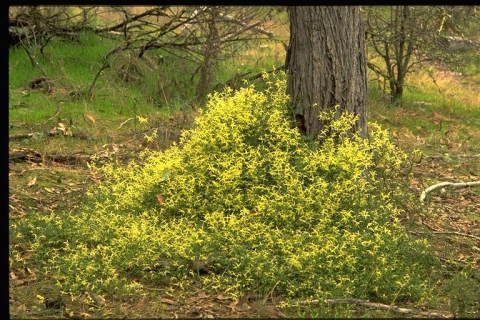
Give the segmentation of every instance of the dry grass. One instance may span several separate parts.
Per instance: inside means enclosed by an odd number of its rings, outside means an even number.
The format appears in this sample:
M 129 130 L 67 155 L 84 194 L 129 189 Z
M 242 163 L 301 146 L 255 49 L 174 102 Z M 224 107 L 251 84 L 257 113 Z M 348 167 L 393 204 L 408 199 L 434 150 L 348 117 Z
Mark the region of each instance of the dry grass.
M 447 99 L 454 99 L 473 108 L 480 107 L 480 95 L 478 89 L 478 84 L 473 81 L 469 81 L 469 77 L 460 73 L 454 72 L 447 70 L 439 70 L 434 73 L 433 77 L 427 72 L 423 72 L 415 73 L 410 75 L 408 81 L 415 83 L 417 87 L 425 88 L 427 92 L 441 92 Z

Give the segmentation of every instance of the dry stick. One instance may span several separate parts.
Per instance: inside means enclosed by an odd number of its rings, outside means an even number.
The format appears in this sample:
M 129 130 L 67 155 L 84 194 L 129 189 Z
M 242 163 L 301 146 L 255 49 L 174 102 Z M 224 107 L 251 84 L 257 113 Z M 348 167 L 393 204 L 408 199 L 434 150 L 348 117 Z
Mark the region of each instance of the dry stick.
M 32 149 L 18 149 L 16 150 L 9 151 L 9 161 L 19 162 L 20 161 L 31 161 L 39 163 L 45 159 L 57 162 L 62 162 L 67 163 L 73 161 L 79 161 L 83 160 L 88 161 L 91 157 L 93 155 L 82 151 L 69 154 L 43 154 L 39 152 Z
M 214 284 L 218 283 L 221 280 L 228 269 L 225 269 L 221 275 L 220 276 L 220 280 L 211 282 L 211 283 L 205 286 L 205 287 L 198 290 L 191 294 L 191 296 L 193 296 L 199 293 L 199 292 L 203 291 Z
M 443 93 L 441 89 L 437 83 L 436 78 L 435 79 L 433 72 L 429 69 L 431 68 L 425 68 L 427 71 L 427 73 L 436 87 L 440 94 L 442 94 Z M 433 60 L 424 58 L 423 60 L 417 53 L 415 55 L 417 59 L 419 59 L 420 66 L 423 67 L 424 67 L 423 62 L 427 62 Z
M 390 311 L 402 314 L 410 314 L 424 316 L 428 317 L 445 318 L 450 318 L 453 316 L 450 314 L 445 314 L 434 312 L 427 311 L 423 311 L 415 309 L 402 308 L 395 306 L 378 303 L 368 302 L 370 301 L 351 298 L 347 298 L 345 299 L 326 299 L 326 302 L 330 304 L 354 304 L 365 307 L 370 308 Z M 319 300 L 312 300 L 310 301 L 303 301 L 297 303 L 300 305 L 318 304 L 322 302 Z
M 59 115 L 61 111 L 60 104 L 57 104 L 57 112 L 51 117 L 42 123 L 45 124 L 55 118 Z
M 38 132 L 36 133 L 22 134 L 12 135 L 14 136 L 9 136 L 9 141 L 15 141 L 33 138 L 36 136 L 39 136 L 43 134 L 47 134 L 48 136 L 48 132 L 46 133 L 42 133 Z
M 267 35 L 269 38 L 273 38 L 274 34 L 263 29 L 259 27 L 260 23 L 255 23 L 251 25 L 249 25 L 246 23 L 228 15 L 221 13 L 220 12 L 219 17 L 222 19 L 227 22 L 232 22 L 236 23 L 240 25 L 244 28 L 244 30 L 254 29 L 254 31 Z
M 123 125 L 127 123 L 127 122 L 132 120 L 135 118 L 128 118 L 128 119 L 123 122 L 122 122 L 118 128 L 119 129 L 121 129 Z
M 29 139 L 33 138 L 37 136 L 43 135 L 48 137 L 52 137 L 57 136 L 61 134 L 64 136 L 69 136 L 73 138 L 79 138 L 77 139 L 87 140 L 92 139 L 86 135 L 80 132 L 81 133 L 76 133 L 66 134 L 62 133 L 57 130 L 53 131 L 54 130 L 50 131 L 38 132 L 26 134 L 21 134 L 10 136 L 9 135 L 9 140 L 17 140 Z
M 43 68 L 42 68 L 38 62 L 35 57 L 35 55 L 31 54 L 29 50 L 25 47 L 27 46 L 22 44 L 23 49 L 24 49 L 29 57 L 32 64 L 32 65 L 37 67 L 42 73 L 46 78 L 47 76 L 47 75 Z
M 456 158 L 471 158 L 480 157 L 480 154 L 476 154 L 470 155 L 472 154 L 465 154 L 453 155 L 447 154 L 449 155 L 430 155 L 424 156 L 425 158 L 430 159 L 442 159 L 446 157 L 446 156 Z
M 426 194 L 438 188 L 446 186 L 457 187 L 463 187 L 480 185 L 480 180 L 475 182 L 453 183 L 451 182 L 443 182 L 433 185 L 429 187 L 423 191 L 420 197 L 420 202 L 421 200 L 422 204 L 426 197 Z
M 100 75 L 101 75 L 102 71 L 108 68 L 110 68 L 110 66 L 108 62 L 106 56 L 104 59 L 104 63 L 97 73 L 94 79 L 87 92 L 88 92 L 89 95 L 91 95 L 93 88 L 94 87 L 97 80 Z
M 449 232 L 436 231 L 428 232 L 416 232 L 412 231 L 411 234 L 447 234 L 445 235 L 451 234 L 460 236 L 469 237 L 477 240 L 480 241 L 480 237 L 466 233 L 457 232 L 453 231 Z
M 256 29 L 257 25 L 260 25 L 260 22 L 255 23 L 250 25 L 245 25 L 243 28 L 232 33 L 230 33 L 222 37 L 221 36 L 221 40 L 226 41 L 228 41 L 245 32 L 251 29 Z M 270 37 L 271 39 L 273 36 L 273 34 L 271 34 Z
M 130 44 L 129 43 L 125 44 L 127 45 L 123 44 L 111 50 L 103 56 L 103 64 L 95 76 L 94 79 L 87 92 L 90 96 L 91 94 L 96 82 L 101 74 L 103 70 L 104 70 L 111 67 L 108 61 L 109 56 L 119 51 L 127 48 Z
M 344 303 L 345 304 L 355 304 L 366 307 L 371 308 L 375 308 L 383 310 L 391 311 L 402 314 L 414 314 L 430 317 L 449 318 L 453 316 L 447 315 L 435 312 L 423 311 L 415 309 L 401 308 L 396 306 L 392 306 L 379 303 L 373 303 L 365 300 L 355 299 L 327 299 L 327 303 L 334 304 Z
M 166 16 L 168 15 L 162 11 L 165 10 L 167 6 L 163 6 L 161 7 L 157 7 L 129 17 L 129 22 L 132 22 L 140 19 L 146 16 L 152 15 L 159 16 Z M 98 32 L 96 33 L 120 29 L 124 27 L 126 21 L 123 21 L 113 26 L 109 26 L 102 28 L 98 28 L 93 31 Z

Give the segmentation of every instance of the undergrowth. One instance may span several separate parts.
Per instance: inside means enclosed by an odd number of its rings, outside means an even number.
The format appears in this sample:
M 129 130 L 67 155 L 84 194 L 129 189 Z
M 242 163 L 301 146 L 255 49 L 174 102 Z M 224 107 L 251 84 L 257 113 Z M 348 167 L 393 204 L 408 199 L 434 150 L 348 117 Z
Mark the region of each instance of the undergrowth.
M 295 128 L 287 112 L 288 101 L 283 74 L 270 77 L 264 74 L 267 90 L 259 91 L 252 84 L 237 91 L 226 88 L 223 92 L 210 95 L 206 110 L 197 120 L 194 128 L 184 132 L 179 143 L 164 151 L 144 151 L 140 161 L 124 165 L 114 162 L 101 167 L 90 165 L 104 174 L 104 179 L 88 191 L 84 204 L 78 210 L 43 214 L 32 214 L 11 226 L 11 257 L 17 255 L 18 244 L 27 242 L 32 250 L 31 262 L 42 266 L 44 274 L 50 275 L 62 292 L 74 297 L 84 293 L 118 296 L 140 293 L 145 283 L 181 283 L 185 278 L 198 277 L 204 284 L 234 296 L 250 291 L 281 294 L 294 298 L 351 297 L 389 303 L 404 301 L 420 303 L 429 300 L 434 280 L 433 271 L 435 264 L 425 241 L 411 239 L 398 221 L 403 212 L 397 204 L 401 191 L 394 184 L 405 156 L 389 139 L 387 132 L 374 123 L 369 123 L 369 139 L 347 134 L 356 119 L 348 113 L 335 120 L 332 112 L 322 115 L 331 119 L 330 135 L 320 135 L 319 142 L 306 139 Z M 194 261 L 204 261 L 210 269 L 205 275 L 190 267 Z

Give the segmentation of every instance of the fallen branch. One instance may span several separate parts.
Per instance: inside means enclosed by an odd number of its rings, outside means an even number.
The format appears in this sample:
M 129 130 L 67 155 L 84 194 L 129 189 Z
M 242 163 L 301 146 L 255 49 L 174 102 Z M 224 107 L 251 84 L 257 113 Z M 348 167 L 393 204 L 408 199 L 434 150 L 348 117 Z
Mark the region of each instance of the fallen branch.
M 409 233 L 414 234 L 443 234 L 447 235 L 449 234 L 461 236 L 465 237 L 469 237 L 474 239 L 480 241 L 480 237 L 471 234 L 458 232 L 453 231 L 449 232 L 438 231 L 426 232 L 418 232 L 412 231 Z
M 473 158 L 480 157 L 480 153 L 478 154 L 460 154 L 456 155 L 454 154 L 436 155 L 425 155 L 424 157 L 428 159 L 443 159 L 447 157 L 454 158 Z
M 47 133 L 42 133 L 36 132 L 38 133 L 20 134 L 9 136 L 9 141 L 15 141 L 29 139 L 42 137 L 45 134 L 49 135 L 48 131 Z
M 355 299 L 327 299 L 327 303 L 334 304 L 354 304 L 362 306 L 369 308 L 391 311 L 402 314 L 408 314 L 419 315 L 428 317 L 445 318 L 450 318 L 453 316 L 449 314 L 448 315 L 442 314 L 437 312 L 423 311 L 415 309 L 402 308 L 395 306 L 388 305 L 379 303 L 373 303 L 365 300 Z
M 423 311 L 416 309 L 401 308 L 393 305 L 389 305 L 378 303 L 368 302 L 370 301 L 351 298 L 347 298 L 345 299 L 327 299 L 326 302 L 333 305 L 338 304 L 353 304 L 369 308 L 390 311 L 397 313 L 406 315 L 408 314 L 413 315 L 417 315 L 426 317 L 443 318 L 452 318 L 452 314 L 444 314 L 436 312 L 427 311 Z M 318 304 L 322 302 L 322 300 L 312 300 L 310 301 L 302 301 L 297 304 L 301 305 Z
M 86 135 L 82 133 L 77 133 L 65 134 L 58 130 L 52 130 L 54 131 L 49 131 L 24 134 L 20 134 L 9 136 L 9 141 L 15 141 L 28 139 L 46 137 L 52 137 L 61 135 L 65 136 L 69 136 L 73 138 L 77 138 L 83 140 L 90 140 L 91 138 Z
M 91 159 L 91 155 L 87 153 L 83 152 L 78 152 L 76 153 L 63 155 L 59 154 L 43 154 L 35 150 L 29 149 L 18 149 L 9 151 L 9 161 L 16 162 L 29 161 L 37 163 L 43 163 L 45 159 L 58 163 L 75 164 L 88 161 Z
M 129 121 L 134 120 L 134 118 L 128 118 L 128 119 L 121 123 L 119 127 L 117 128 L 120 129 L 121 129 L 123 125 L 127 123 Z
M 420 197 L 420 202 L 421 200 L 422 204 L 426 197 L 427 193 L 428 193 L 434 190 L 445 186 L 458 187 L 462 187 L 475 186 L 480 185 L 480 180 L 475 182 L 453 183 L 451 182 L 443 182 L 433 185 L 429 187 L 423 191 Z
M 81 163 L 85 163 L 92 160 L 95 156 L 98 158 L 105 159 L 109 158 L 114 154 L 107 151 L 109 150 L 92 154 L 82 151 L 75 152 L 70 154 L 43 154 L 40 152 L 32 149 L 26 148 L 21 148 L 19 149 L 9 150 L 9 161 L 13 163 L 26 161 L 30 161 L 36 163 L 45 163 L 46 159 L 52 162 L 69 164 L 74 165 Z M 116 159 L 123 160 L 127 161 L 132 159 L 132 155 L 128 153 L 123 154 L 115 154 Z

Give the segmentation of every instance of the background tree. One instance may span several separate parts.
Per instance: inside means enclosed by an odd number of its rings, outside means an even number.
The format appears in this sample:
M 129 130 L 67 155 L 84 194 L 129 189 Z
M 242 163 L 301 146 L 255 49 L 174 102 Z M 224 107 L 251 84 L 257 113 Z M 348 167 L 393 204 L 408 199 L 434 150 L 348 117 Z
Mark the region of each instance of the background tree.
M 368 68 L 377 75 L 381 89 L 390 95 L 391 103 L 395 104 L 401 100 L 404 90 L 407 76 L 414 66 L 430 62 L 442 63 L 451 68 L 460 67 L 464 60 L 465 50 L 478 51 L 479 42 L 475 39 L 479 34 L 478 16 L 480 12 L 475 6 L 368 6 L 361 8 L 364 12 L 368 51 Z
M 201 104 L 206 96 L 213 88 L 216 80 L 213 75 L 220 61 L 230 58 L 238 52 L 253 44 L 256 40 L 275 40 L 273 33 L 269 32 L 263 25 L 274 7 L 252 6 L 199 6 L 111 7 L 50 7 L 32 6 L 30 7 L 16 7 L 10 11 L 10 32 L 12 45 L 20 44 L 28 53 L 33 65 L 41 69 L 41 66 L 35 58 L 38 50 L 41 54 L 53 37 L 67 37 L 74 38 L 82 32 L 88 31 L 119 40 L 118 46 L 105 53 L 102 66 L 98 69 L 91 85 L 85 91 L 90 96 L 98 78 L 105 74 L 104 69 L 110 69 L 119 73 L 124 82 L 141 82 L 145 76 L 138 70 L 145 69 L 151 73 L 154 68 L 159 66 L 164 61 L 152 61 L 147 52 L 155 52 L 155 56 L 168 56 L 183 59 L 181 72 L 188 68 L 191 75 L 189 83 L 179 83 L 175 80 L 171 85 L 175 94 L 193 91 L 194 99 L 197 104 Z M 94 23 L 99 16 L 110 18 L 100 25 Z M 164 99 L 163 92 L 157 95 Z
M 352 131 L 357 131 L 365 136 L 367 132 L 366 106 L 367 96 L 366 59 L 364 30 L 359 6 L 293 6 L 288 8 L 290 23 L 290 42 L 287 52 L 286 62 L 287 76 L 287 93 L 291 97 L 293 114 L 300 126 L 304 125 L 304 132 L 310 136 L 318 136 L 326 123 L 318 118 L 321 112 L 333 109 L 337 104 L 336 116 L 340 115 L 344 110 L 358 115 L 358 119 Z
M 93 23 L 95 8 L 91 7 L 45 6 L 13 6 L 9 8 L 9 26 L 10 46 L 14 46 L 20 44 L 31 46 L 38 45 L 44 47 L 55 37 L 67 40 L 76 40 L 78 33 L 86 28 Z

